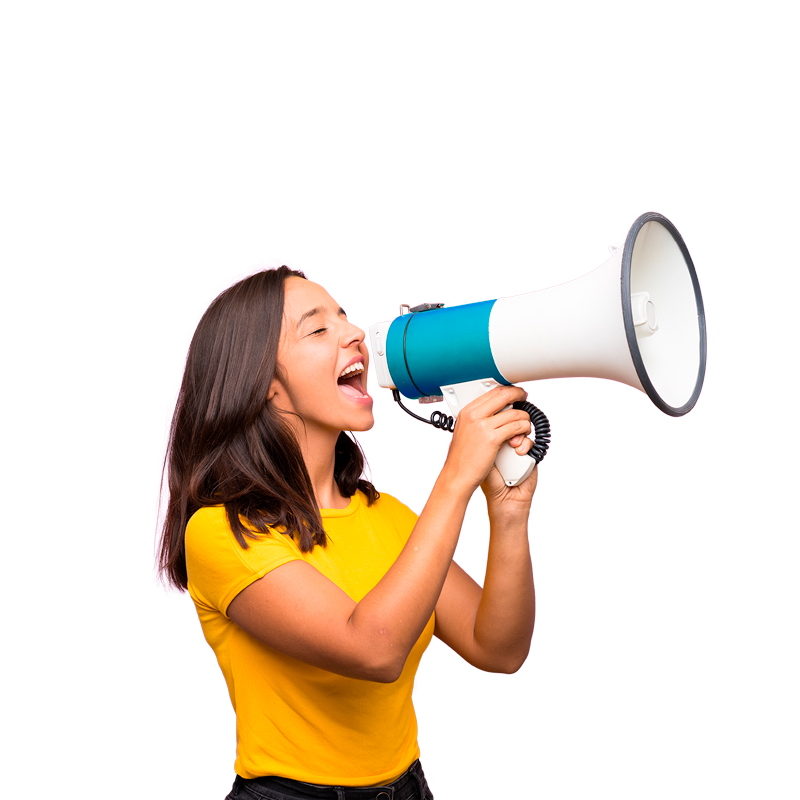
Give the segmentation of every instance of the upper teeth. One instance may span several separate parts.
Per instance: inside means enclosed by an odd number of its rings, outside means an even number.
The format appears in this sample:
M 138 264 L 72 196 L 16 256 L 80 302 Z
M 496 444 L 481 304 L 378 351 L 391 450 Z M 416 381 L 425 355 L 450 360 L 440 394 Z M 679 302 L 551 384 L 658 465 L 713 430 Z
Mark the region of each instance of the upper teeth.
M 341 378 L 354 373 L 363 371 L 363 363 L 359 362 L 349 366 L 343 370 L 339 377 Z

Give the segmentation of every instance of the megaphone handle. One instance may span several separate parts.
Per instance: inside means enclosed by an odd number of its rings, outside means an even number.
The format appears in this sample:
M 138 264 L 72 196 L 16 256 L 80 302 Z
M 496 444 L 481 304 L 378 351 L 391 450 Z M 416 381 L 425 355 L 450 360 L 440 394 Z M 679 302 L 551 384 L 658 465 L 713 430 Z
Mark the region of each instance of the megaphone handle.
M 525 480 L 546 454 L 550 443 L 550 426 L 546 416 L 534 405 L 524 400 L 513 404 L 514 408 L 526 411 L 531 418 L 534 436 L 533 445 L 526 456 L 521 456 L 507 443 L 502 446 L 498 453 L 495 463 L 507 486 L 515 486 Z
M 513 403 L 513 407 L 527 412 L 531 419 L 535 434 L 533 445 L 526 456 L 519 456 L 507 442 L 499 449 L 495 464 L 507 485 L 514 486 L 526 479 L 533 469 L 545 456 L 550 442 L 550 426 L 546 416 L 534 405 L 526 401 Z M 483 384 L 483 390 L 475 394 L 470 389 L 463 392 L 457 391 L 457 387 L 463 387 L 465 384 L 442 387 L 451 409 L 456 415 L 459 408 L 484 393 L 498 384 L 490 379 L 470 383 Z M 411 411 L 401 402 L 399 389 L 392 389 L 393 398 L 406 413 L 418 420 L 451 433 L 454 429 L 455 419 L 439 411 L 434 411 L 429 420 L 419 416 Z
M 520 456 L 507 442 L 501 447 L 495 461 L 495 465 L 508 486 L 516 486 L 527 478 L 544 455 L 549 445 L 549 424 L 543 413 L 530 403 L 516 403 L 514 407 L 521 408 L 530 414 L 536 433 L 536 452 L 530 455 Z M 499 385 L 494 379 L 483 379 L 440 387 L 444 397 L 454 417 L 470 402 Z
M 501 446 L 495 461 L 495 465 L 507 486 L 516 486 L 525 480 L 531 473 L 538 463 L 533 458 L 526 456 L 520 456 L 507 442 Z

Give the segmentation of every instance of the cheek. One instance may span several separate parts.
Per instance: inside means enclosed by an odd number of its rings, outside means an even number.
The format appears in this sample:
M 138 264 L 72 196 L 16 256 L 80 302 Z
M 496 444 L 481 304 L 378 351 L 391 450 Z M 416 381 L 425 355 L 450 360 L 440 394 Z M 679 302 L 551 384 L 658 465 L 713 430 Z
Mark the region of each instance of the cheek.
M 313 396 L 321 391 L 325 391 L 333 385 L 335 389 L 335 379 L 331 377 L 335 366 L 327 359 L 307 355 L 306 357 L 295 362 L 295 368 L 290 377 L 289 383 L 295 396 L 301 401 L 305 395 Z

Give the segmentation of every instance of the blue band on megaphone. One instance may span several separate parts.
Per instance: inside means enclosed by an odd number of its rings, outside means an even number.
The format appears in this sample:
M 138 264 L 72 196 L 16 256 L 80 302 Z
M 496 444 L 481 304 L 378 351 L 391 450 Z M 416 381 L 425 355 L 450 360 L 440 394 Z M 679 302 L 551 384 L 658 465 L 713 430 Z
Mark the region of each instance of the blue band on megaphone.
M 489 320 L 495 299 L 478 303 L 442 308 L 398 317 L 393 322 L 387 335 L 386 346 L 387 365 L 394 384 L 404 396 L 411 399 L 442 394 L 441 387 L 462 382 L 491 378 L 502 384 L 509 383 L 499 372 L 492 353 L 489 336 Z

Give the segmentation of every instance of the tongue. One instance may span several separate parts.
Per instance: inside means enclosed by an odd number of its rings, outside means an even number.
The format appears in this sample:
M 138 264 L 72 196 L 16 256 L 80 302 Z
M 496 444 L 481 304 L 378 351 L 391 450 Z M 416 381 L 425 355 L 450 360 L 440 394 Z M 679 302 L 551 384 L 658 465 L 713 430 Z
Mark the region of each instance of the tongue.
M 354 398 L 360 398 L 364 396 L 362 391 L 350 382 L 343 382 L 339 384 L 340 389 L 347 395 Z

